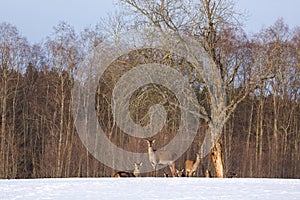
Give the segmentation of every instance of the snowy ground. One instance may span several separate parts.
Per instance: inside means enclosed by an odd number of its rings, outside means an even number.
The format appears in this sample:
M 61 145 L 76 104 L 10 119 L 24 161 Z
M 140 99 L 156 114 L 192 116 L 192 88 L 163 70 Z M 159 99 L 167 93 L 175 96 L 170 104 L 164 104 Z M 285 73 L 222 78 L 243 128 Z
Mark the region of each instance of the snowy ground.
M 300 199 L 300 179 L 237 179 L 217 179 L 195 178 L 123 178 L 119 179 L 115 178 L 73 178 L 71 179 L 45 179 L 23 180 L 0 180 L 0 199 L 73 199 L 116 199 L 120 200 L 133 199 L 151 200 L 160 199 L 234 199 L 261 199 L 265 200 L 270 199 L 274 200 L 277 199 Z

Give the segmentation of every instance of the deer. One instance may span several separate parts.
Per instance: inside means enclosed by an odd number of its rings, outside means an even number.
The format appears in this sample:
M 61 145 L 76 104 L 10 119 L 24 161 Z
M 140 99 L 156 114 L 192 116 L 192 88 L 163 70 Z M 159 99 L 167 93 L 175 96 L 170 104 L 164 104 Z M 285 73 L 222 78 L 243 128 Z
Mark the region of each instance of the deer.
M 115 178 L 128 177 L 135 177 L 133 173 L 132 172 L 120 171 L 118 172 L 114 175 Z
M 140 170 L 141 167 L 143 163 L 141 162 L 139 163 L 134 163 L 134 167 L 133 174 L 135 177 L 141 177 Z
M 184 169 L 181 170 L 175 169 L 175 177 L 185 177 L 184 170 Z M 167 178 L 170 176 L 164 171 L 164 177 Z
M 176 169 L 175 176 L 178 177 L 185 177 L 184 170 L 185 169 L 181 169 L 181 170 Z
M 163 173 L 164 178 L 168 178 L 169 176 L 164 170 L 164 175 Z
M 238 176 L 238 174 L 233 172 L 230 172 L 232 173 L 228 173 L 230 174 L 226 177 L 231 178 L 237 178 Z
M 155 138 L 154 140 L 150 140 L 146 139 L 148 146 L 148 150 L 149 160 L 153 168 L 156 177 L 157 175 L 157 166 L 160 165 L 168 165 L 170 169 L 171 173 L 172 176 L 175 177 L 175 163 L 176 155 L 175 153 L 171 151 L 163 150 L 157 151 L 153 149 L 153 145 L 155 142 Z
M 128 177 L 140 177 L 140 167 L 142 166 L 142 162 L 138 163 L 134 163 L 134 170 L 132 172 L 122 171 L 117 172 L 114 176 L 115 178 Z
M 196 153 L 196 160 L 194 161 L 190 160 L 186 160 L 185 163 L 185 173 L 186 177 L 192 177 L 193 175 L 196 171 L 200 163 L 200 154 L 198 153 Z
M 211 178 L 211 175 L 208 169 L 206 169 L 205 174 L 206 179 L 207 178 Z

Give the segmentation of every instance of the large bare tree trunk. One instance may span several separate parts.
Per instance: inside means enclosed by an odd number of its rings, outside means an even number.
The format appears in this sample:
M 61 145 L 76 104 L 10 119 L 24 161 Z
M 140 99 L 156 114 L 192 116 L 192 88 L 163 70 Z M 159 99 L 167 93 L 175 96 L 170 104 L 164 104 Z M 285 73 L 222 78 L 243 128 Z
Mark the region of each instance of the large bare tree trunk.
M 223 162 L 223 158 L 222 147 L 220 142 L 217 142 L 213 149 L 212 148 L 211 154 L 211 158 L 214 168 L 215 173 L 215 177 L 220 178 L 224 178 L 226 177 L 225 172 L 225 170 Z

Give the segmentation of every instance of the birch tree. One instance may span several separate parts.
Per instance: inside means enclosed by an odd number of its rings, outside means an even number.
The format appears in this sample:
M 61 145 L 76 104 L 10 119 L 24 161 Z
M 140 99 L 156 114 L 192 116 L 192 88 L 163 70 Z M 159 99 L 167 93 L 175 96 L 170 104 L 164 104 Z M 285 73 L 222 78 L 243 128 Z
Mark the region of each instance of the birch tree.
M 78 40 L 75 31 L 71 26 L 63 22 L 54 28 L 55 31 L 53 35 L 47 39 L 46 44 L 47 54 L 49 57 L 49 64 L 53 71 L 58 74 L 59 78 L 59 82 L 56 89 L 56 96 L 59 98 L 56 101 L 58 110 L 54 113 L 53 120 L 56 120 L 56 115 L 58 115 L 58 130 L 53 130 L 57 140 L 57 147 L 56 151 L 57 155 L 56 166 L 56 177 L 66 176 L 68 174 L 63 174 L 63 170 L 64 166 L 68 166 L 66 172 L 67 173 L 70 162 L 71 157 L 70 153 L 72 149 L 72 141 L 73 125 L 71 122 L 72 114 L 72 110 L 70 100 L 72 94 L 70 94 L 70 89 L 73 84 L 73 80 L 72 75 L 80 59 L 78 51 Z M 66 117 L 65 113 L 69 113 Z
M 18 132 L 16 122 L 18 117 L 17 113 L 20 109 L 18 105 L 18 96 L 20 91 L 22 78 L 21 73 L 27 63 L 27 57 L 29 50 L 29 46 L 27 41 L 19 32 L 17 28 L 7 23 L 0 23 L 0 92 L 1 120 L 0 143 L 0 177 L 7 178 L 15 178 L 17 173 L 18 145 L 18 138 L 15 136 Z

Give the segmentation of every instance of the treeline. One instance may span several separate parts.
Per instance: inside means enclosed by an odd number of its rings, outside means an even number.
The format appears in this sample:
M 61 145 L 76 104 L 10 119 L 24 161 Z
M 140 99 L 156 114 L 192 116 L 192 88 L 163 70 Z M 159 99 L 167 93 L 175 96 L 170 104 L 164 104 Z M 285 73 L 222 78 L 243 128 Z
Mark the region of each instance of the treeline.
M 7 23 L 0 23 L 0 106 L 1 110 L 0 133 L 0 178 L 76 177 L 98 177 L 111 176 L 115 170 L 105 166 L 90 155 L 79 139 L 74 123 L 72 98 L 74 81 L 82 81 L 84 86 L 85 80 L 76 80 L 75 71 L 83 65 L 88 66 L 90 53 L 107 37 L 99 28 L 89 28 L 77 34 L 72 27 L 65 23 L 60 24 L 54 28 L 54 32 L 41 43 L 32 45 L 20 34 L 17 28 Z M 226 83 L 228 101 L 241 95 L 251 85 L 255 85 L 255 89 L 243 98 L 223 129 L 222 144 L 224 155 L 224 161 L 227 173 L 237 173 L 239 177 L 267 177 L 300 178 L 300 96 L 300 28 L 290 29 L 282 20 L 278 20 L 274 25 L 265 29 L 254 35 L 249 36 L 240 29 L 224 29 L 218 35 L 217 51 L 223 56 L 220 60 L 226 70 L 235 72 L 234 79 Z M 114 126 L 110 108 L 110 101 L 106 101 L 109 93 L 110 78 L 99 87 L 102 97 L 97 109 L 100 122 L 111 141 L 125 149 L 136 152 L 147 152 L 146 141 L 123 134 Z M 137 98 L 131 104 L 135 121 L 143 125 L 148 124 L 147 109 L 151 105 L 142 103 L 150 101 L 159 102 L 159 97 L 151 95 L 162 88 L 151 89 L 149 90 L 140 90 L 135 94 Z M 176 122 L 179 112 L 177 107 L 171 107 L 177 99 L 172 97 L 168 104 L 172 114 L 167 122 L 171 126 L 157 137 L 158 146 L 162 146 L 173 137 L 172 133 L 176 128 Z M 199 133 L 189 150 L 176 161 L 178 168 L 183 168 L 184 159 L 194 159 L 205 132 L 205 121 L 199 128 Z M 206 169 L 213 172 L 211 162 L 208 155 L 201 162 L 197 175 L 203 176 Z M 196 92 L 200 104 L 207 108 L 207 93 L 204 89 Z M 263 79 L 257 79 L 255 83 L 249 81 L 255 80 L 249 77 L 269 69 L 272 75 Z M 236 63 L 239 63 L 239 69 L 235 71 Z M 91 73 L 86 79 L 94 77 Z

